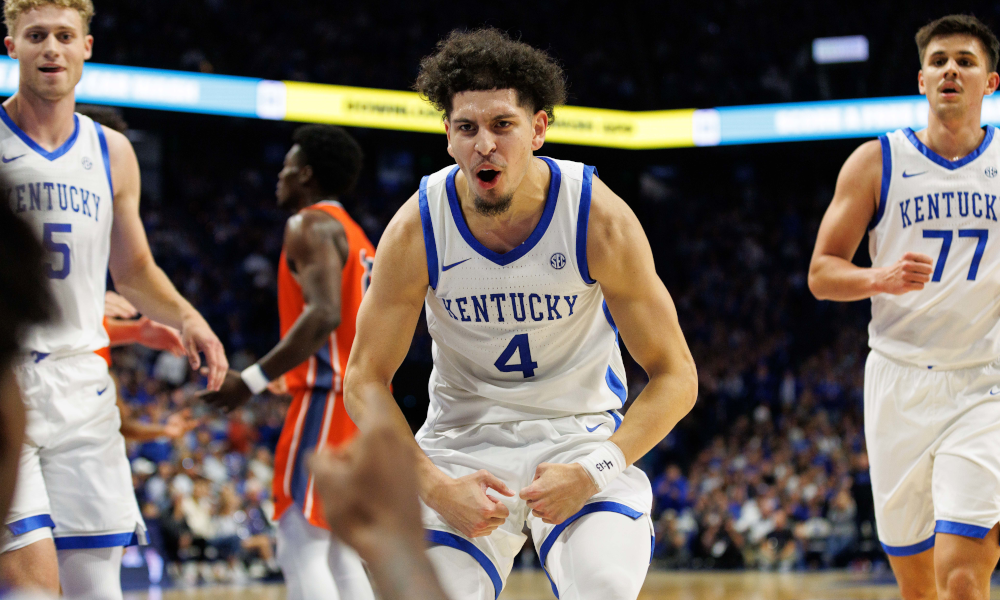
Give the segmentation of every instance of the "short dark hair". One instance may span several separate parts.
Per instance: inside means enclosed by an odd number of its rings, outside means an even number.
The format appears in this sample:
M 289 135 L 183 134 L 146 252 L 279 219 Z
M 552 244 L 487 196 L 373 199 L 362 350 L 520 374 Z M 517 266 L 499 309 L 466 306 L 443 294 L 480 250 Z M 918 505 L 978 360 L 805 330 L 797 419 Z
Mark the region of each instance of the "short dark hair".
M 934 38 L 953 35 L 970 35 L 977 38 L 985 49 L 991 72 L 997 70 L 998 58 L 1000 58 L 1000 42 L 990 28 L 973 15 L 956 14 L 942 17 L 929 23 L 921 28 L 916 34 L 915 38 L 918 49 L 920 61 L 922 66 L 926 49 Z
M 567 98 L 565 74 L 558 63 L 545 52 L 522 42 L 514 40 L 505 33 L 495 28 L 484 28 L 471 31 L 453 31 L 437 45 L 437 52 L 423 59 L 414 88 L 448 117 L 451 111 L 454 95 L 467 91 L 483 91 L 499 89 L 515 89 L 519 102 L 533 113 L 544 109 L 550 120 L 554 119 L 554 107 L 565 103 Z
M 10 364 L 20 350 L 20 345 L 25 329 L 31 325 L 47 321 L 54 316 L 54 304 L 49 288 L 49 283 L 44 274 L 44 254 L 40 243 L 28 225 L 14 214 L 7 202 L 0 202 L 0 367 Z
M 301 148 L 305 164 L 311 166 L 320 188 L 324 193 L 336 196 L 349 192 L 354 188 L 361 172 L 364 156 L 362 149 L 356 140 L 341 127 L 329 125 L 310 124 L 299 127 L 294 132 L 291 140 Z

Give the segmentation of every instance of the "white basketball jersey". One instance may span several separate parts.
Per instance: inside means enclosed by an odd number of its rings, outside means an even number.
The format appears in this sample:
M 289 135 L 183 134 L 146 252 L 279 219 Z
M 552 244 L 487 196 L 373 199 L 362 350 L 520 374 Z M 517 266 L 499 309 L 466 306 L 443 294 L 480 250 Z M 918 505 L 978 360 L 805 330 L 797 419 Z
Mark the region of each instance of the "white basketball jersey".
M 956 161 L 946 160 L 924 145 L 909 128 L 881 136 L 883 172 L 878 212 L 869 231 L 873 267 L 891 266 L 907 252 L 920 252 L 933 257 L 932 280 L 921 290 L 900 295 L 880 294 L 872 298 L 872 319 L 869 327 L 870 347 L 886 356 L 921 367 L 951 369 L 987 363 L 1000 357 L 1000 225 L 998 219 L 1000 188 L 1000 143 L 994 140 L 996 128 L 987 125 L 983 142 L 974 152 Z
M 68 140 L 56 151 L 48 152 L 32 140 L 0 109 L 0 175 L 8 201 L 13 211 L 34 229 L 46 252 L 46 272 L 57 307 L 57 313 L 52 323 L 31 329 L 24 344 L 35 362 L 93 351 L 108 346 L 108 337 L 103 325 L 104 305 L 113 213 L 113 196 L 107 143 L 101 127 L 86 116 L 75 115 L 76 128 Z
M 419 198 L 430 284 L 425 301 L 428 328 L 433 340 L 433 369 L 429 382 L 430 407 L 424 429 L 442 429 L 477 423 L 496 423 L 556 417 L 621 409 L 626 398 L 625 375 L 615 326 L 599 286 L 588 274 L 586 250 L 593 166 L 544 158 L 551 172 L 551 182 L 542 218 L 524 244 L 502 255 L 492 251 L 475 239 L 464 220 L 455 188 L 456 165 L 421 179 Z

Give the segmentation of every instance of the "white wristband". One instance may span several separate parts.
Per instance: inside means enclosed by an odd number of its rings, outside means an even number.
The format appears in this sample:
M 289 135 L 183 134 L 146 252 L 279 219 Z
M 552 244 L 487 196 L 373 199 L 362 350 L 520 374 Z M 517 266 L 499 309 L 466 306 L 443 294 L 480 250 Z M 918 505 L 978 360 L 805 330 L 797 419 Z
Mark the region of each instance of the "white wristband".
M 259 365 L 255 363 L 241 372 L 241 378 L 254 395 L 260 394 L 266 389 L 270 381 Z
M 604 490 L 609 483 L 619 476 L 626 466 L 626 461 L 622 451 L 614 442 L 607 440 L 597 449 L 588 455 L 576 461 L 585 468 L 600 491 Z

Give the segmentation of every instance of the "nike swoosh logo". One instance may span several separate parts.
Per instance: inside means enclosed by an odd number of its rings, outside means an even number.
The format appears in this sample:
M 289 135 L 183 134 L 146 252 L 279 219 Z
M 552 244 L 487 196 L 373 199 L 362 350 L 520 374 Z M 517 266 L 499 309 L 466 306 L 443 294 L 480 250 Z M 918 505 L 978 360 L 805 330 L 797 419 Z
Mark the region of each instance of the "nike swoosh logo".
M 99 395 L 103 395 L 103 393 L 105 393 L 109 387 L 109 385 L 106 385 L 105 388 L 98 390 L 97 393 Z
M 990 395 L 996 395 L 1000 394 L 1000 386 L 995 386 L 989 391 Z
M 445 265 L 442 267 L 442 271 L 447 271 L 471 259 L 472 258 L 468 258 L 461 261 L 459 261 L 450 265 Z
M 927 171 L 916 173 L 911 173 L 909 174 L 904 171 L 902 174 L 903 179 L 904 178 L 908 178 L 918 176 L 927 173 Z
M 592 427 L 594 428 L 588 427 L 585 428 L 589 431 L 587 432 L 593 432 L 604 424 L 599 424 L 599 425 Z
M 20 158 L 26 155 L 27 154 L 23 154 L 15 157 L 9 158 L 8 158 L 2 155 L 0 155 L 0 159 L 4 164 L 11 162 Z
M 50 355 L 50 353 L 45 353 L 34 351 L 32 351 L 31 354 L 33 357 L 35 364 L 39 363 Z

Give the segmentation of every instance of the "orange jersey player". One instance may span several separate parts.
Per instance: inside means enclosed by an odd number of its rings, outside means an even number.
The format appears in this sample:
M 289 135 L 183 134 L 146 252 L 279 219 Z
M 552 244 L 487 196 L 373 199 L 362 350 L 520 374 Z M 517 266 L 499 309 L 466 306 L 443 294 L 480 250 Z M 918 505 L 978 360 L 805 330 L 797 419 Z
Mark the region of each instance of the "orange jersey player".
M 289 600 L 338 599 L 373 600 L 374 596 L 360 560 L 352 549 L 331 538 L 306 459 L 319 448 L 338 446 L 352 438 L 357 429 L 344 408 L 343 393 L 344 372 L 354 339 L 356 315 L 370 278 L 374 246 L 336 198 L 353 187 L 362 166 L 362 149 L 342 128 L 311 124 L 298 128 L 293 136 L 294 144 L 286 155 L 276 191 L 278 205 L 296 212 L 287 222 L 278 275 L 281 341 L 262 359 L 240 373 L 231 370 L 221 390 L 201 395 L 207 404 L 229 410 L 239 406 L 282 376 L 292 399 L 276 452 L 274 486 L 275 516 L 278 526 L 278 560 L 286 580 Z

